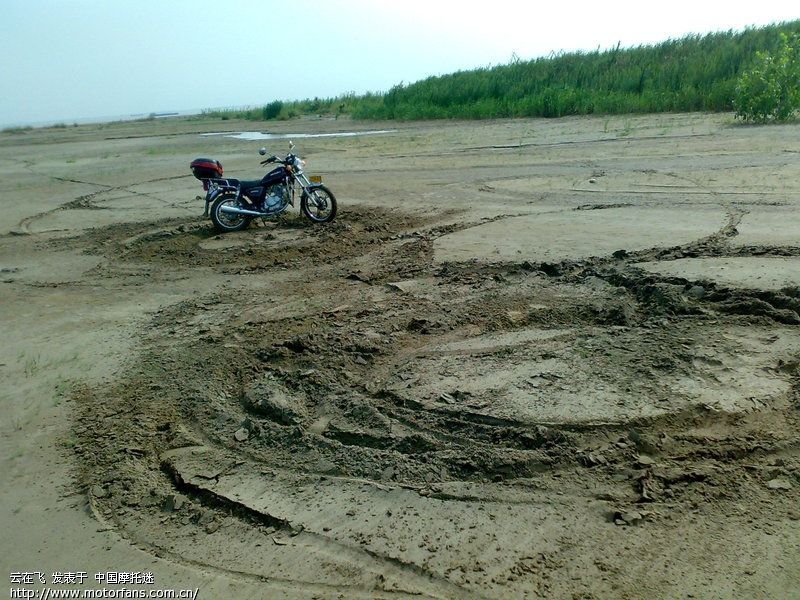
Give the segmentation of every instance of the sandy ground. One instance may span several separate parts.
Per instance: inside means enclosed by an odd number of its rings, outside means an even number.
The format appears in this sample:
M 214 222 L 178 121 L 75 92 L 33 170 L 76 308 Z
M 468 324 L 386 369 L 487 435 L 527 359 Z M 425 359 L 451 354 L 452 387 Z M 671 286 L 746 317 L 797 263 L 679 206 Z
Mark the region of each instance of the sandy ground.
M 201 187 L 187 169 L 194 156 L 214 156 L 232 177 L 257 178 L 259 142 L 199 134 L 218 130 L 217 126 L 183 119 L 0 134 L 0 313 L 4 342 L 0 348 L 1 572 L 88 572 L 91 588 L 96 571 L 152 572 L 160 589 L 199 589 L 200 598 L 463 597 L 509 598 L 796 598 L 800 596 L 800 328 L 800 130 L 797 125 L 742 128 L 727 115 L 664 115 L 466 123 L 374 124 L 313 120 L 270 125 L 270 131 L 304 133 L 395 128 L 384 135 L 298 139 L 298 150 L 340 199 L 339 218 L 329 226 L 313 227 L 296 213 L 222 237 L 202 217 Z M 252 130 L 252 124 L 224 122 L 226 131 Z

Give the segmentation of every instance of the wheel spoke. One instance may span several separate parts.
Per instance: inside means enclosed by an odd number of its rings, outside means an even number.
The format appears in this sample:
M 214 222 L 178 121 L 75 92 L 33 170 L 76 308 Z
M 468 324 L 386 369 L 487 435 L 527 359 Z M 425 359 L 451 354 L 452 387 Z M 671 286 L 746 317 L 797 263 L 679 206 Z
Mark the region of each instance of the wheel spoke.
M 321 195 L 318 191 L 312 191 L 310 195 L 311 204 L 313 204 L 314 216 L 318 218 L 322 218 L 325 213 L 327 208 L 329 204 Z M 310 210 L 313 207 L 309 206 Z

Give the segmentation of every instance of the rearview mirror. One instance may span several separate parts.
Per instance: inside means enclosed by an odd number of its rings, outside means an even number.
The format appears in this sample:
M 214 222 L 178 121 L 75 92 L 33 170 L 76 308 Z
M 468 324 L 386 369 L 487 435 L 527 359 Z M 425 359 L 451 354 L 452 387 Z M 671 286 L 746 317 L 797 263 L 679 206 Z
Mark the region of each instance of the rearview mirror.
M 289 143 L 289 148 L 291 152 L 293 150 L 295 146 L 293 142 L 293 141 L 290 140 Z
M 261 147 L 259 151 L 259 154 L 263 156 L 266 155 L 267 151 L 265 147 Z

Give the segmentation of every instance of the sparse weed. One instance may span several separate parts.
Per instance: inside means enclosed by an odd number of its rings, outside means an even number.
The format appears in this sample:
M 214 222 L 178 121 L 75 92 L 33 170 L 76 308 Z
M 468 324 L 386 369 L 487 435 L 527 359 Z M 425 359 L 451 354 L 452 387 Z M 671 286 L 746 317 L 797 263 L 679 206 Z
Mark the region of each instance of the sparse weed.
M 625 137 L 629 136 L 632 130 L 632 125 L 630 119 L 625 119 L 623 126 L 621 130 L 617 132 L 617 137 Z
M 35 356 L 31 356 L 26 359 L 24 365 L 23 370 L 26 377 L 30 377 L 37 373 L 42 366 L 41 355 L 37 353 Z

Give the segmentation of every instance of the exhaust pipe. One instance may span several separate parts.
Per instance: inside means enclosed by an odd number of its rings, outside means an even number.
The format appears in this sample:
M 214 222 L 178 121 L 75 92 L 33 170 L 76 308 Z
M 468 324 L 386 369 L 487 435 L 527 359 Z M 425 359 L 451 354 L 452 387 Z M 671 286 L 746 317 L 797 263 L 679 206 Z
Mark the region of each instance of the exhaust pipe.
M 221 206 L 219 210 L 226 213 L 244 215 L 248 216 L 259 217 L 268 216 L 268 213 L 264 213 L 250 210 L 242 209 L 225 205 L 227 206 Z

